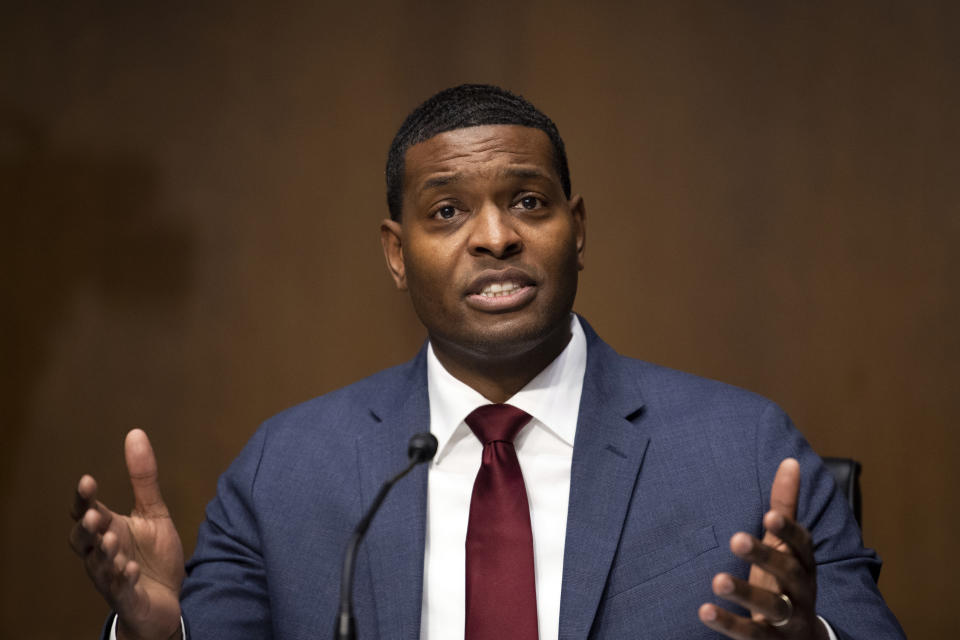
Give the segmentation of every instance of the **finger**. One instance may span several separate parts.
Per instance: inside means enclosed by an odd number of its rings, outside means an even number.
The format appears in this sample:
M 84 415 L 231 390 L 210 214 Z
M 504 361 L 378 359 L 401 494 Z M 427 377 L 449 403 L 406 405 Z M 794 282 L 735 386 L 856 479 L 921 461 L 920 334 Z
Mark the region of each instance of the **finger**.
M 75 554 L 81 557 L 85 556 L 96 546 L 98 539 L 96 533 L 91 533 L 85 529 L 81 522 L 77 522 L 71 529 L 68 540 L 71 547 Z
M 713 592 L 717 595 L 763 616 L 768 620 L 785 620 L 790 614 L 788 606 L 779 595 L 767 590 L 752 585 L 748 582 L 725 573 L 719 573 L 714 577 L 712 584 Z
M 84 558 L 84 563 L 89 576 L 97 587 L 105 596 L 108 595 L 111 585 L 115 579 L 115 574 L 114 561 L 106 557 L 99 547 L 94 547 Z
M 771 509 L 779 512 L 793 519 L 796 519 L 797 501 L 800 483 L 800 472 L 799 463 L 794 458 L 787 458 L 781 462 L 778 468 L 772 485 L 770 503 Z
M 809 572 L 815 565 L 811 535 L 804 526 L 776 511 L 769 511 L 764 518 L 764 527 L 787 545 L 793 554 Z
M 703 624 L 720 633 L 736 640 L 749 640 L 762 637 L 764 633 L 770 630 L 769 626 L 759 624 L 725 610 L 712 604 L 704 603 L 698 611 L 698 616 Z
M 100 512 L 95 509 L 89 509 L 71 530 L 69 538 L 70 544 L 77 555 L 84 556 L 88 554 L 91 550 L 99 546 L 102 533 L 106 530 L 103 526 L 105 518 Z
M 133 490 L 136 510 L 148 517 L 166 516 L 168 513 L 159 490 L 157 464 L 153 450 L 145 432 L 140 429 L 133 429 L 127 435 L 125 441 L 125 458 Z
M 139 575 L 139 568 L 136 562 L 128 559 L 121 550 L 112 558 L 107 558 L 98 548 L 88 556 L 87 563 L 88 571 L 112 608 L 120 613 L 132 611 L 129 607 L 133 601 L 133 595 Z
M 107 531 L 102 537 L 99 547 L 101 551 L 107 559 L 112 560 L 117 556 L 120 546 L 118 535 L 112 531 Z
M 115 574 L 121 576 L 125 574 L 129 560 L 123 552 L 118 552 L 110 559 L 113 565 Z
M 84 529 L 92 533 L 103 534 L 108 530 L 113 520 L 114 513 L 99 503 L 87 510 L 80 522 Z
M 83 475 L 79 481 L 70 514 L 72 519 L 79 520 L 85 513 L 89 509 L 95 504 L 97 484 L 94 478 L 89 475 Z
M 806 569 L 792 553 L 780 551 L 762 543 L 752 536 L 743 532 L 738 532 L 731 538 L 730 547 L 732 552 L 739 557 L 759 567 L 768 573 L 772 574 L 783 591 L 792 596 L 796 593 L 798 585 L 809 576 Z
M 111 591 L 114 607 L 122 616 L 137 609 L 137 599 L 144 596 L 143 586 L 139 584 L 140 568 L 137 562 L 130 560 L 124 560 L 117 573 L 111 586 Z
M 98 538 L 96 542 L 83 557 L 84 562 L 87 572 L 92 579 L 99 590 L 110 600 L 109 593 L 112 585 L 116 578 L 116 571 L 113 557 L 109 557 L 103 550 L 102 540 L 103 536 L 98 535 Z
M 134 561 L 128 561 L 124 567 L 123 572 L 124 578 L 134 585 L 138 582 L 140 574 L 140 565 Z

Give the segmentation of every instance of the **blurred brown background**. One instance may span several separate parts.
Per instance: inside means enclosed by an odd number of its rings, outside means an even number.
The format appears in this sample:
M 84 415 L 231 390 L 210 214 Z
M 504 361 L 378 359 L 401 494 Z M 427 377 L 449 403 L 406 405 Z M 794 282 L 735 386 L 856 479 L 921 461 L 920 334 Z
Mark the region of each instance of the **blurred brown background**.
M 80 473 L 96 472 L 109 504 L 130 505 L 120 446 L 126 429 L 142 425 L 155 440 L 165 492 L 189 552 L 216 479 L 259 423 L 274 412 L 410 357 L 424 338 L 419 323 L 384 271 L 376 228 L 385 213 L 382 174 L 387 145 L 406 112 L 437 89 L 467 81 L 496 82 L 525 95 L 555 119 L 568 144 L 575 190 L 587 197 L 589 226 L 587 264 L 576 308 L 621 352 L 751 388 L 784 405 L 822 455 L 852 455 L 864 461 L 865 538 L 886 560 L 880 587 L 912 639 L 957 635 L 958 443 L 960 212 L 957 195 L 960 95 L 960 11 L 954 2 L 552 2 L 420 3 L 377 1 L 347 7 L 312 3 L 5 2 L 0 13 L 0 262 L 2 268 L 0 496 L 2 500 L 0 636 L 43 638 L 94 637 L 106 609 L 66 546 L 68 504 Z

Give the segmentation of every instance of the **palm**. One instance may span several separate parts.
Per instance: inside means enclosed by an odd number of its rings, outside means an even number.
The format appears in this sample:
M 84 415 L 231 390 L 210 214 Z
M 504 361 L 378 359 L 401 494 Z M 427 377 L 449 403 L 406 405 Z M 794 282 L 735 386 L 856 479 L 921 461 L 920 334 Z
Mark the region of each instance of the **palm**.
M 179 620 L 179 592 L 184 573 L 183 551 L 179 536 L 169 515 L 147 515 L 134 510 L 130 516 L 117 516 L 112 520 L 110 529 L 117 535 L 121 550 L 130 550 L 126 557 L 139 565 L 139 578 L 135 584 L 123 584 L 116 592 L 104 595 L 110 600 L 116 601 L 116 607 L 123 619 L 150 621 L 161 626 L 169 626 L 170 619 Z

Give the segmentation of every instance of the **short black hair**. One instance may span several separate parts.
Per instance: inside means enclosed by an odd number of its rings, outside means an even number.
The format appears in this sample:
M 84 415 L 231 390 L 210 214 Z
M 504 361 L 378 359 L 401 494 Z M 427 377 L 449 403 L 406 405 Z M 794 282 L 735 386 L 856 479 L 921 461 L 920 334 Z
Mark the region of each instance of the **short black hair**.
M 386 171 L 387 202 L 391 219 L 397 221 L 401 218 L 405 153 L 410 147 L 447 131 L 482 125 L 520 125 L 538 129 L 547 134 L 553 147 L 555 165 L 565 196 L 570 197 L 571 185 L 564 143 L 555 124 L 545 115 L 524 98 L 497 86 L 480 84 L 465 84 L 439 91 L 416 108 L 407 116 L 394 138 L 388 153 Z

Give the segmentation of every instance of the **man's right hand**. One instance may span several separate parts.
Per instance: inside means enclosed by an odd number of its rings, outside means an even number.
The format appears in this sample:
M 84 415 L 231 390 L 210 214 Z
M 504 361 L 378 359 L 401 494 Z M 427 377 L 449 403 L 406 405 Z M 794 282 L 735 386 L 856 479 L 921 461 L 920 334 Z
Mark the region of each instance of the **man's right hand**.
M 133 490 L 135 506 L 129 517 L 115 513 L 96 500 L 97 483 L 92 476 L 85 475 L 80 479 L 71 515 L 76 522 L 69 535 L 71 548 L 83 559 L 87 573 L 107 602 L 119 615 L 118 638 L 143 640 L 179 638 L 180 634 L 180 617 L 179 594 L 184 575 L 184 563 L 182 545 L 159 489 L 156 459 L 146 434 L 140 428 L 128 432 L 125 442 L 125 458 Z

